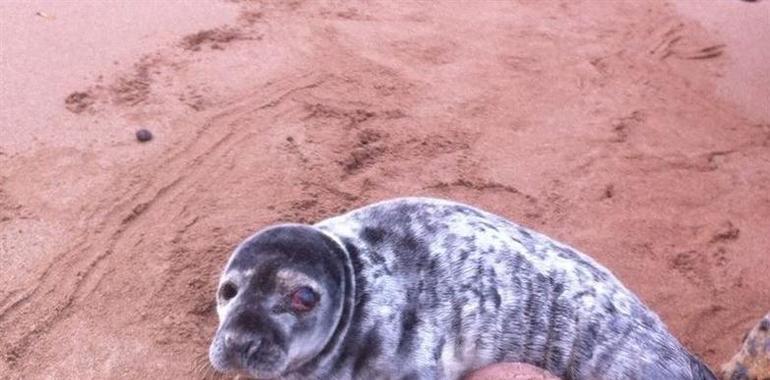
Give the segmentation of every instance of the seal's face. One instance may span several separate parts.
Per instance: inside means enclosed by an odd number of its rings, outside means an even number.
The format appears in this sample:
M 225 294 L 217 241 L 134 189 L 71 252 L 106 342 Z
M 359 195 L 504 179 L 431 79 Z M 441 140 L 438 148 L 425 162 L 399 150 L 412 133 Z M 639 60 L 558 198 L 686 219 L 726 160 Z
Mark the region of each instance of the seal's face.
M 260 379 L 274 378 L 295 370 L 318 355 L 332 336 L 340 319 L 344 295 L 344 250 L 322 232 L 310 226 L 296 225 L 283 225 L 264 230 L 247 239 L 235 250 L 221 278 L 217 296 L 217 310 L 220 325 L 210 347 L 209 356 L 212 364 L 218 371 L 240 374 Z

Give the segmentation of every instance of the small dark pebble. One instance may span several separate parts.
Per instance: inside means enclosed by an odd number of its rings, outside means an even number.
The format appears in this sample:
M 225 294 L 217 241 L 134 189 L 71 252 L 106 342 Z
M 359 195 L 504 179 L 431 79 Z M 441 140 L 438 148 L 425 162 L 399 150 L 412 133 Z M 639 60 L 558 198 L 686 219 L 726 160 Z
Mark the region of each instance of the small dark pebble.
M 136 131 L 136 136 L 137 140 L 141 142 L 145 142 L 150 141 L 153 137 L 152 133 L 149 130 L 145 129 L 141 129 Z

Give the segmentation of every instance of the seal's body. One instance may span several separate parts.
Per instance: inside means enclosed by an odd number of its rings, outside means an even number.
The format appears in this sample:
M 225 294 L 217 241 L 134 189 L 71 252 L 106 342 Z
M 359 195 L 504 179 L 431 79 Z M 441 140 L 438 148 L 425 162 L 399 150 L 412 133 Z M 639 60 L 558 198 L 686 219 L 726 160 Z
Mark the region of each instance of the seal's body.
M 257 378 L 364 379 L 455 379 L 472 370 L 497 362 L 523 362 L 539 366 L 564 379 L 715 379 L 712 373 L 667 332 L 663 322 L 602 266 L 572 248 L 492 214 L 459 203 L 427 198 L 402 198 L 374 204 L 312 225 L 279 225 L 256 233 L 236 249 L 223 275 L 218 306 L 220 326 L 210 351 L 211 361 L 218 370 L 240 372 Z M 303 300 L 314 301 L 309 312 Z

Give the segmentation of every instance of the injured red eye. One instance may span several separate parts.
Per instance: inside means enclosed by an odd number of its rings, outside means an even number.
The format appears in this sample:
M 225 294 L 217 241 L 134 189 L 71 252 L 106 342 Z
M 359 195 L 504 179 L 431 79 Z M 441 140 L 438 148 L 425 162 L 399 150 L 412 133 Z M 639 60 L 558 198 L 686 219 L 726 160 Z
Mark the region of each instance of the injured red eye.
M 305 286 L 299 288 L 292 293 L 291 298 L 291 307 L 293 311 L 298 312 L 306 312 L 311 310 L 317 304 L 319 296 L 309 287 Z

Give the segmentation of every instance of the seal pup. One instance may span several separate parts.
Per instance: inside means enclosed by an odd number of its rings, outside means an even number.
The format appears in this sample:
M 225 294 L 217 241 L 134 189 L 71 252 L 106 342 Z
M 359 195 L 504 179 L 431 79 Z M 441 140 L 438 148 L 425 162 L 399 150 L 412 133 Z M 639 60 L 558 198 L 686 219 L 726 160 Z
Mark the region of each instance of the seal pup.
M 563 379 L 716 379 L 711 371 L 668 332 L 662 321 L 604 267 L 571 247 L 483 210 L 451 201 L 428 198 L 401 198 L 376 203 L 311 225 L 285 224 L 268 227 L 249 237 L 236 248 L 222 274 L 217 295 L 218 328 L 209 351 L 211 364 L 219 371 L 264 379 L 457 379 L 478 368 L 501 362 L 521 362 L 538 366 Z

